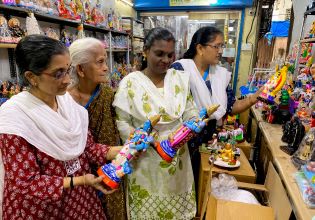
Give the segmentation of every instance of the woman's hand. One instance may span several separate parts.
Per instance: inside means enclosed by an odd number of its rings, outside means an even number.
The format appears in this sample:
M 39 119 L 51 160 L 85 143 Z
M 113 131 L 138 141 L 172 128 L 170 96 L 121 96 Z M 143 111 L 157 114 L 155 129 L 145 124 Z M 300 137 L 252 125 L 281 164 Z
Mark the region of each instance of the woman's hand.
M 114 190 L 108 189 L 106 188 L 104 183 L 103 182 L 103 177 L 101 176 L 98 177 L 92 174 L 87 174 L 83 176 L 82 175 L 83 179 L 84 185 L 92 186 L 94 188 L 100 191 L 105 194 L 110 194 L 117 190 L 115 188 Z
M 252 105 L 254 104 L 259 100 L 257 99 L 263 91 L 264 90 L 264 86 L 263 86 L 257 90 L 253 95 L 249 96 L 251 104 Z

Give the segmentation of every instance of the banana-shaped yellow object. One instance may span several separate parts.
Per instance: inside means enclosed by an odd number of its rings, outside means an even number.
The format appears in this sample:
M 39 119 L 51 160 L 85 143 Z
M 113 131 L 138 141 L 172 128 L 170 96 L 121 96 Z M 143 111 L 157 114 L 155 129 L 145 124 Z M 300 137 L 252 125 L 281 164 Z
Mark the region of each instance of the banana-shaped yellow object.
M 276 84 L 274 88 L 270 93 L 271 96 L 275 97 L 276 94 L 280 91 L 284 84 L 285 84 L 288 70 L 288 66 L 286 65 L 284 65 L 281 69 L 276 72 L 276 81 L 275 79 Z

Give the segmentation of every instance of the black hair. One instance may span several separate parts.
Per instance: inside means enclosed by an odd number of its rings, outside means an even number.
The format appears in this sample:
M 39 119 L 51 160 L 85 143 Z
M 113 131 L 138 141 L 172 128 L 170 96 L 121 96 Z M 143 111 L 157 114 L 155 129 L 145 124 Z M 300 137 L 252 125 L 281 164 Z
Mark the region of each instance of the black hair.
M 175 39 L 173 35 L 168 29 L 159 27 L 157 27 L 152 29 L 147 33 L 147 34 L 144 40 L 144 42 L 143 51 L 144 51 L 151 48 L 155 41 L 160 40 L 169 41 L 173 41 L 175 44 Z M 144 70 L 147 66 L 147 62 L 143 57 L 142 61 L 141 70 Z
M 22 85 L 28 85 L 29 83 L 27 79 L 26 80 L 24 74 L 26 71 L 30 71 L 36 75 L 40 75 L 43 70 L 47 69 L 50 63 L 53 56 L 68 53 L 68 50 L 65 45 L 61 42 L 43 35 L 30 35 L 21 39 L 17 45 L 15 52 L 16 60 L 17 65 L 19 69 L 19 74 L 20 82 L 22 82 Z
M 183 58 L 188 59 L 193 59 L 195 56 L 197 52 L 197 50 L 196 48 L 198 44 L 205 46 L 205 45 L 214 41 L 218 35 L 223 35 L 223 32 L 216 28 L 217 27 L 210 26 L 206 26 L 199 29 L 195 32 L 193 36 L 188 50 L 184 53 Z

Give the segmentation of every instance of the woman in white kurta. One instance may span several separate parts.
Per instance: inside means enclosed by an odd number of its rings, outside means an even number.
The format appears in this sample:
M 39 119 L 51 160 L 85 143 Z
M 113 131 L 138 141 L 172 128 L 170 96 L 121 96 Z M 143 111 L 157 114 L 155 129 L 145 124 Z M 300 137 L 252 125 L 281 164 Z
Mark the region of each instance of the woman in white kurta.
M 144 48 L 145 56 L 147 60 L 147 67 L 143 67 L 143 71 L 137 71 L 129 74 L 121 81 L 113 104 L 116 109 L 117 117 L 117 125 L 121 137 L 125 142 L 133 128 L 141 126 L 148 117 L 159 114 L 161 115 L 161 120 L 154 128 L 158 133 L 157 139 L 160 140 L 166 139 L 170 133 L 174 131 L 181 125 L 183 121 L 197 115 L 197 110 L 190 94 L 189 83 L 189 75 L 173 69 L 168 69 L 174 58 L 174 52 L 175 40 L 171 33 L 167 30 L 162 28 L 154 28 L 148 34 L 145 40 Z M 191 219 L 195 216 L 196 208 L 195 193 L 193 175 L 187 145 L 185 145 L 178 153 L 171 164 L 165 163 L 153 148 L 142 154 L 140 158 L 134 162 L 134 171 L 128 178 L 128 207 L 131 219 Z

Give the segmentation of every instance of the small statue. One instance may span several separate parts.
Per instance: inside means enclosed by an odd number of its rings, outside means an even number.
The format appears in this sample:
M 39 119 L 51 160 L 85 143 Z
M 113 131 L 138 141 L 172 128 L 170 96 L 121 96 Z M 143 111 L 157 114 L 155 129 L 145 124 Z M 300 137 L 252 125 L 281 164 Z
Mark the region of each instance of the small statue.
M 64 0 L 57 0 L 57 7 L 59 14 L 60 17 L 68 19 L 71 19 L 72 17 L 70 12 L 67 8 L 65 4 Z
M 99 1 L 100 0 L 97 0 L 96 5 L 93 9 L 92 12 L 92 19 L 94 23 L 94 25 L 99 26 L 105 27 L 104 24 L 105 17 L 102 12 L 101 9 L 101 5 Z
M 153 126 L 157 124 L 160 119 L 160 115 L 157 115 L 152 117 L 148 120 L 144 122 L 143 127 L 137 128 L 134 132 L 129 138 L 120 152 L 116 156 L 114 160 L 110 163 L 104 165 L 97 170 L 98 175 L 104 177 L 103 181 L 106 185 L 112 189 L 117 189 L 121 180 L 123 176 L 132 172 L 132 168 L 130 166 L 129 162 L 134 159 L 135 155 L 147 149 L 154 140 L 150 134 L 153 128 Z
M 68 33 L 64 28 L 61 32 L 61 42 L 63 42 L 67 48 L 68 47 L 71 45 L 71 41 Z
M 206 109 L 204 108 L 200 110 L 198 118 L 193 118 L 189 120 L 184 122 L 173 134 L 169 135 L 168 139 L 167 140 L 163 140 L 160 142 L 156 142 L 155 145 L 156 149 L 159 154 L 165 161 L 171 163 L 177 152 L 177 151 L 195 135 L 201 132 L 204 127 L 209 119 L 209 116 L 213 114 L 219 107 L 219 105 L 214 105 Z
M 8 43 L 12 43 L 13 41 L 7 22 L 8 21 L 4 18 L 6 17 L 0 16 L 0 42 Z
M 229 162 L 234 160 L 234 152 L 232 146 L 232 144 L 230 143 L 226 143 L 224 148 L 223 149 L 219 151 L 219 157 L 225 162 Z
M 292 119 L 285 124 L 283 126 L 283 135 L 281 140 L 284 142 L 288 143 L 288 145 L 286 146 L 280 146 L 280 149 L 287 153 L 287 154 L 292 155 L 298 148 L 303 138 L 305 133 L 305 129 L 304 126 L 300 120 L 297 116 L 293 116 Z
M 244 140 L 243 130 L 240 128 L 236 128 L 238 129 L 234 129 L 232 132 L 232 136 L 233 140 L 234 140 L 239 143 L 243 142 Z
M 220 142 L 224 142 L 228 141 L 229 135 L 229 134 L 225 129 L 221 129 L 223 130 L 218 133 L 218 138 Z
M 218 145 L 217 140 L 217 134 L 214 133 L 212 136 L 212 140 L 209 141 L 208 144 L 207 148 L 210 150 L 210 149 L 214 149 L 217 150 L 218 148 L 217 143 Z

